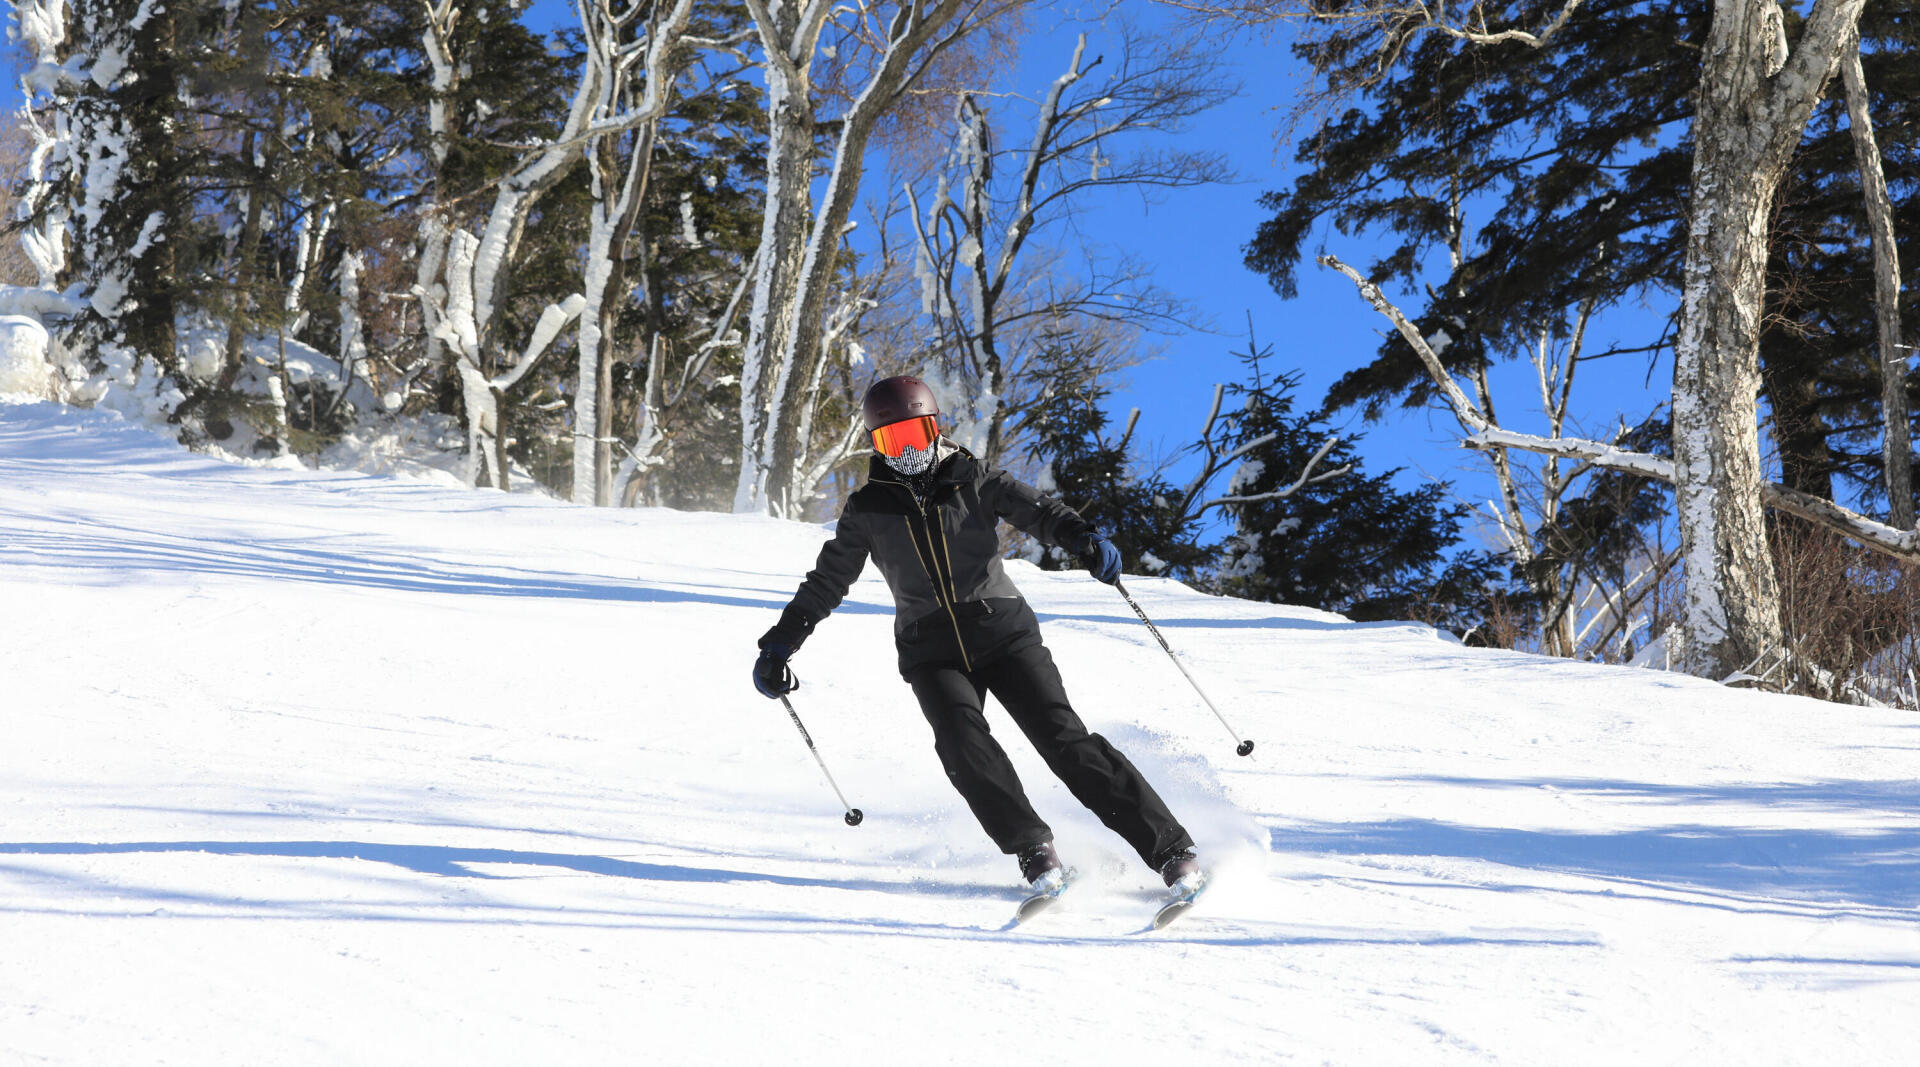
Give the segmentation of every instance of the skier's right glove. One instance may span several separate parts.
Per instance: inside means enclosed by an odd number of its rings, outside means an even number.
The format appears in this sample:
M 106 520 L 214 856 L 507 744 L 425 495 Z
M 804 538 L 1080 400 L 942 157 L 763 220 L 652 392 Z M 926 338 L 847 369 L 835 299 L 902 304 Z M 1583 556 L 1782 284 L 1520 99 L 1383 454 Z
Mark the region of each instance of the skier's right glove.
M 791 648 L 774 642 L 763 647 L 753 669 L 753 680 L 756 690 L 762 695 L 770 699 L 778 698 L 798 688 L 798 682 L 788 667 L 788 660 L 792 652 Z

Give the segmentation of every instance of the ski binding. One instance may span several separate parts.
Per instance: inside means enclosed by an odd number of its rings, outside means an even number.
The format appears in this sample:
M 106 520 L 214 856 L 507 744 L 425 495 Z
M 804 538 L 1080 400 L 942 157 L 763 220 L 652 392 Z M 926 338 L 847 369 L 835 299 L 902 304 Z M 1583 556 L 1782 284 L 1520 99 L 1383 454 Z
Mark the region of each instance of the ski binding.
M 1073 880 L 1070 870 L 1061 867 L 1047 872 L 1033 884 L 1034 892 L 1019 904 L 1013 923 L 1016 927 L 1048 909 L 1059 900 Z
M 1208 885 L 1208 880 L 1203 874 L 1195 873 L 1183 878 L 1170 887 L 1170 899 L 1157 910 L 1151 926 L 1155 930 L 1161 929 L 1191 909 L 1197 899 Z

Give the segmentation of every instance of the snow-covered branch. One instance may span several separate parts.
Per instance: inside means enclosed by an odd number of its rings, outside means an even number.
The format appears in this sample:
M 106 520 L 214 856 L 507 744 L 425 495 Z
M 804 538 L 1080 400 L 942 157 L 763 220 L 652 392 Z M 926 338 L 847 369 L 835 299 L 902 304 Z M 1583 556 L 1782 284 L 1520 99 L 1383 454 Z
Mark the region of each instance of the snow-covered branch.
M 1469 433 L 1478 433 L 1491 427 L 1488 418 L 1464 393 L 1422 334 L 1391 301 L 1387 300 L 1378 287 L 1333 255 L 1325 254 L 1319 257 L 1319 263 L 1342 273 L 1355 283 L 1361 296 L 1381 314 L 1388 319 L 1413 350 L 1436 384 L 1448 399 L 1456 416 Z
M 1413 349 L 1448 400 L 1463 429 L 1463 444 L 1473 448 L 1510 448 L 1583 460 L 1596 466 L 1668 482 L 1676 481 L 1675 462 L 1664 457 L 1624 450 L 1602 442 L 1568 438 L 1548 438 L 1505 430 L 1492 424 L 1464 395 L 1422 336 L 1378 288 L 1332 255 L 1321 255 L 1319 262 L 1350 277 L 1364 298 L 1392 323 Z M 1836 504 L 1777 483 L 1765 483 L 1761 494 L 1767 504 L 1839 533 L 1872 550 L 1903 559 L 1920 559 L 1920 531 L 1902 530 L 1858 514 Z
M 1446 0 L 1371 0 L 1334 6 L 1304 0 L 1160 0 L 1165 4 L 1210 20 L 1216 19 L 1250 25 L 1265 25 L 1284 21 L 1373 22 L 1402 41 L 1421 32 L 1436 32 L 1478 45 L 1518 42 L 1537 49 L 1548 45 L 1581 7 L 1585 0 L 1565 0 L 1559 11 L 1535 31 L 1517 28 L 1496 29 L 1489 25 L 1483 0 L 1475 0 L 1457 20 L 1450 17 Z

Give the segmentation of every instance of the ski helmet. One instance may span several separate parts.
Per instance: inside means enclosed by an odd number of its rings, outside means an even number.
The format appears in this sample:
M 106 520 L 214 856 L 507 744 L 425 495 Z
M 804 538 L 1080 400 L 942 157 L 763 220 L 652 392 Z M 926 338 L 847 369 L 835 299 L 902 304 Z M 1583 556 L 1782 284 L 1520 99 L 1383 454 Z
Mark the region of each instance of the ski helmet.
M 931 389 L 920 379 L 910 376 L 895 376 L 880 380 L 872 385 L 866 393 L 862 404 L 866 430 L 871 431 L 899 421 L 926 416 L 938 416 L 939 412 L 937 402 Z

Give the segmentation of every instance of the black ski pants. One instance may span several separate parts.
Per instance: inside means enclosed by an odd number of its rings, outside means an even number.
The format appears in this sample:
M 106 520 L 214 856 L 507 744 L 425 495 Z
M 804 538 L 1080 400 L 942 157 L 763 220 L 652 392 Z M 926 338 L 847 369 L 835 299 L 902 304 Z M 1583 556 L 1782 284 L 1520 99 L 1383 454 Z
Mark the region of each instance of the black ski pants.
M 992 736 L 983 713 L 985 695 L 992 693 L 1066 788 L 1153 867 L 1168 853 L 1193 846 L 1192 839 L 1134 765 L 1102 736 L 1088 731 L 1069 703 L 1056 665 L 1044 644 L 1034 643 L 965 670 L 950 666 L 921 667 L 906 676 L 934 733 L 936 751 L 948 776 L 999 849 L 1010 854 L 1053 839 L 1052 831 L 1033 809 L 1006 754 Z

